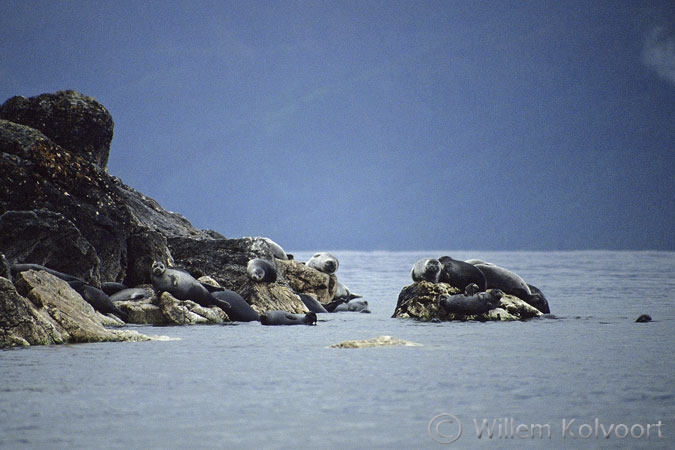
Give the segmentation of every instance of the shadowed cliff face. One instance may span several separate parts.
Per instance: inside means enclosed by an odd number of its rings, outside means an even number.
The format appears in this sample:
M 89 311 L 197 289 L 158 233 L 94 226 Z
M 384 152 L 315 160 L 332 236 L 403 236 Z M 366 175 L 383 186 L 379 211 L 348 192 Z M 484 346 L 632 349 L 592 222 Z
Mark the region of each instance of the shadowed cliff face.
M 140 270 L 128 257 L 139 252 L 129 251 L 129 242 L 133 241 L 135 249 L 147 240 L 146 256 L 165 260 L 170 257 L 165 241 L 166 237 L 181 236 L 209 240 L 214 234 L 197 230 L 182 216 L 165 210 L 154 200 L 125 185 L 118 179 L 109 175 L 105 169 L 113 133 L 113 120 L 107 110 L 95 100 L 74 91 L 60 91 L 54 94 L 44 94 L 33 98 L 13 97 L 0 106 L 0 154 L 0 238 L 0 249 L 11 263 L 20 262 L 38 263 L 78 276 L 95 283 L 104 280 L 142 279 L 144 274 L 128 273 L 128 269 Z

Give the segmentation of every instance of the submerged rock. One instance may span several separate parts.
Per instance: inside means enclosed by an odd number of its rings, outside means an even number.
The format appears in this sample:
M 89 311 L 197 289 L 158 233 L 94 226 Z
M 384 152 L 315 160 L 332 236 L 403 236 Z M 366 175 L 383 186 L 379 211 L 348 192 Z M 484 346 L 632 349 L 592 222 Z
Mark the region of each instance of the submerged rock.
M 373 347 L 396 346 L 417 347 L 421 347 L 422 344 L 404 340 L 390 336 L 381 336 L 368 340 L 360 340 L 344 341 L 340 343 L 329 346 L 329 348 L 369 348 Z

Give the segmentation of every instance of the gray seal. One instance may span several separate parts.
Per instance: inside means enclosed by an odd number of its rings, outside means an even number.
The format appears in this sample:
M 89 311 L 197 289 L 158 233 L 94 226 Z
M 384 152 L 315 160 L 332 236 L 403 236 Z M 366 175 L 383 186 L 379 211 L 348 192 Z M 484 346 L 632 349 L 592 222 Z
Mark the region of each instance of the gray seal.
M 468 262 L 456 260 L 448 256 L 443 256 L 438 259 L 442 266 L 438 281 L 450 284 L 450 285 L 464 291 L 469 284 L 476 284 L 481 292 L 487 290 L 487 283 L 485 275 L 476 267 Z
M 279 310 L 271 310 L 273 311 L 268 311 L 260 315 L 260 321 L 262 325 L 316 325 L 317 321 L 316 313 L 312 312 L 311 311 L 304 315 L 300 314 L 293 314 Z
M 301 293 L 297 293 L 303 303 L 307 308 L 310 311 L 317 313 L 329 313 L 326 309 L 323 304 L 313 297 L 307 294 Z
M 336 292 L 333 297 L 333 301 L 337 301 L 341 300 L 345 302 L 358 298 L 362 298 L 363 296 L 351 292 L 348 287 L 338 281 L 336 287 Z
M 67 282 L 76 281 L 82 281 L 80 278 L 51 269 L 41 265 L 35 264 L 26 263 L 24 264 L 13 264 L 10 269 L 11 270 L 11 274 L 14 278 L 18 273 L 30 270 L 40 271 L 41 270 L 45 271 Z
M 439 306 L 447 313 L 470 315 L 483 314 L 497 307 L 503 294 L 502 290 L 494 289 L 487 292 L 480 292 L 474 295 L 459 294 L 450 296 L 441 297 L 438 301 Z
M 258 314 L 246 301 L 241 295 L 231 290 L 225 289 L 211 293 L 213 297 L 226 302 L 228 306 L 225 310 L 221 305 L 221 307 L 232 321 L 241 322 L 246 322 L 259 321 L 260 319 Z
M 151 298 L 153 294 L 150 289 L 142 288 L 128 288 L 120 290 L 112 294 L 109 294 L 110 299 L 114 302 L 119 301 L 139 301 Z
M 252 281 L 259 282 L 274 282 L 277 278 L 277 274 L 276 267 L 269 261 L 260 258 L 256 258 L 249 261 L 247 265 L 247 275 Z
M 652 317 L 650 315 L 646 314 L 642 314 L 634 321 L 637 323 L 647 323 L 652 321 Z
M 525 301 L 531 297 L 532 293 L 526 282 L 518 275 L 502 267 L 489 263 L 476 263 L 475 265 L 485 276 L 487 283 L 487 289 L 499 289 L 508 294 L 513 295 Z
M 110 297 L 101 290 L 85 283 L 81 280 L 68 281 L 71 287 L 82 296 L 83 299 L 88 303 L 97 311 L 105 315 L 108 314 L 112 314 L 118 317 L 122 320 L 126 322 L 128 318 L 128 314 L 115 306 Z
M 306 266 L 327 274 L 333 274 L 338 270 L 339 266 L 339 262 L 337 258 L 330 253 L 326 252 L 320 252 L 315 254 L 306 262 Z
M 532 294 L 529 298 L 523 300 L 527 303 L 534 307 L 544 314 L 548 314 L 551 312 L 550 309 L 549 304 L 547 299 L 541 290 L 535 286 L 528 284 L 528 288 L 529 287 Z
M 427 281 L 434 283 L 438 283 L 441 271 L 442 265 L 438 259 L 432 258 L 425 258 L 417 261 L 413 266 L 411 270 L 411 277 L 414 282 Z
M 339 304 L 331 311 L 335 313 L 338 312 L 352 312 L 369 313 L 371 312 L 368 307 L 368 303 L 366 300 L 362 300 L 355 299 L 344 303 Z
M 167 292 L 175 298 L 179 300 L 190 300 L 204 307 L 218 306 L 225 312 L 231 305 L 215 297 L 197 280 L 191 275 L 185 271 L 173 268 L 167 268 L 162 262 L 154 261 L 151 270 L 151 278 L 154 289 L 159 293 L 163 292 Z

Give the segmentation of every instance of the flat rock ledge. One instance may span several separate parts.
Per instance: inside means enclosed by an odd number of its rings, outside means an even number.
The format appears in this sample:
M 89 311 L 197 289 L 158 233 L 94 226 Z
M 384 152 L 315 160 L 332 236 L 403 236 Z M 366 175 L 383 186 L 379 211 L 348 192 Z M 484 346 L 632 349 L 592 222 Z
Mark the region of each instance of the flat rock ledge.
M 329 348 L 361 348 L 384 347 L 396 346 L 413 347 L 421 347 L 421 344 L 405 340 L 390 336 L 385 335 L 366 340 L 354 340 L 346 341 L 336 344 L 330 345 Z
M 107 342 L 163 340 L 168 338 L 147 336 L 132 330 L 110 329 L 103 325 L 105 318 L 94 310 L 87 302 L 64 281 L 46 272 L 31 270 L 18 275 L 13 283 L 6 278 L 0 276 L 0 347 L 96 342 Z
M 524 320 L 542 316 L 541 312 L 521 299 L 512 295 L 506 294 L 500 299 L 499 306 L 485 313 L 472 315 L 453 313 L 447 313 L 437 305 L 439 296 L 449 296 L 459 294 L 460 290 L 446 283 L 433 283 L 426 281 L 420 281 L 404 287 L 399 295 L 397 304 L 392 318 L 398 318 L 413 319 L 422 321 L 507 321 Z

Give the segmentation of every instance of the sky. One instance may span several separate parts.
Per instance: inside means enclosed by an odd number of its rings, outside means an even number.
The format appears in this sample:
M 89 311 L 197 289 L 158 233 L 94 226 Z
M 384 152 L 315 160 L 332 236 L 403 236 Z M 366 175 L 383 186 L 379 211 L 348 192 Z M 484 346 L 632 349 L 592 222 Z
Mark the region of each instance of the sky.
M 15 95 L 32 96 L 70 88 L 95 98 L 111 112 L 115 125 L 107 171 L 168 209 L 183 214 L 198 228 L 215 230 L 229 238 L 266 235 L 289 251 L 356 250 L 579 250 L 584 249 L 675 250 L 675 9 L 670 1 L 634 2 L 593 1 L 268 1 L 4 1 L 0 3 L 0 103 Z

